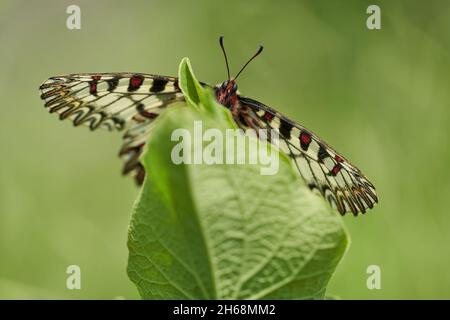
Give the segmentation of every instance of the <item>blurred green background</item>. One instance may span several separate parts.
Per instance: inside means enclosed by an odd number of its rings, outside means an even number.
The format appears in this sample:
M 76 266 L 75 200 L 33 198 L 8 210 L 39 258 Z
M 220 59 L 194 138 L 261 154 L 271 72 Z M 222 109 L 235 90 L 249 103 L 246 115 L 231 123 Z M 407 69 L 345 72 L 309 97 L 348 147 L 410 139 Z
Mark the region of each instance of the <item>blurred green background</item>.
M 48 77 L 65 73 L 129 71 L 176 75 L 180 58 L 189 56 L 199 80 L 214 84 L 225 79 L 226 70 L 217 39 L 224 34 L 232 70 L 236 71 L 263 41 L 266 50 L 239 79 L 241 93 L 273 106 L 316 132 L 366 173 L 377 186 L 380 204 L 364 216 L 343 218 L 352 238 L 351 246 L 331 281 L 328 292 L 344 299 L 450 299 L 450 217 L 448 206 L 450 191 L 449 149 L 450 107 L 450 1 L 323 1 L 48 1 L 1 1 L 0 8 L 0 151 L 0 298 L 127 299 L 140 298 L 126 274 L 127 255 L 126 240 L 131 208 L 138 191 L 131 180 L 120 176 L 121 162 L 117 156 L 121 141 L 121 134 L 76 129 L 46 112 L 40 99 L 38 87 Z M 82 273 L 82 290 L 66 290 L 66 267 L 72 264 L 80 265 Z M 382 30 L 366 29 L 367 8 L 371 3 L 381 6 Z M 71 3 L 81 6 L 81 30 L 68 30 L 66 9 Z M 381 267 L 381 290 L 368 290 L 366 268 L 373 264 Z

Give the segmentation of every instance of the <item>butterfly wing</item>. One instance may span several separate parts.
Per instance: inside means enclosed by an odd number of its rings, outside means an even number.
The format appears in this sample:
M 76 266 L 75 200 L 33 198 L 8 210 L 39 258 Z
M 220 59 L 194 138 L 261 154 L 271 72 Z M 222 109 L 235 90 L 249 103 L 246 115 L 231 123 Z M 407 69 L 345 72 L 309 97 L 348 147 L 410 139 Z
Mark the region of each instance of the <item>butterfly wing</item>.
M 50 112 L 59 114 L 60 119 L 70 119 L 75 126 L 84 125 L 93 130 L 100 128 L 111 130 L 125 131 L 123 144 L 119 154 L 124 161 L 123 173 L 134 176 L 138 183 L 142 183 L 144 171 L 138 160 L 152 128 L 152 122 L 164 108 L 171 104 L 185 100 L 179 88 L 177 78 L 136 73 L 97 73 L 95 74 L 75 74 L 53 77 L 44 82 L 40 87 L 41 97 L 45 102 L 45 106 Z
M 239 100 L 241 104 L 241 115 L 238 120 L 241 126 L 276 130 L 279 135 L 279 148 L 291 158 L 298 172 L 312 190 L 318 190 L 342 215 L 350 211 L 356 216 L 358 212 L 365 213 L 368 208 L 372 208 L 378 201 L 375 188 L 371 182 L 353 165 L 309 130 L 287 118 L 273 109 L 255 100 L 239 96 Z
M 185 100 L 179 88 L 177 78 L 136 73 L 97 73 L 95 74 L 74 74 L 50 78 L 41 85 L 41 97 L 45 102 L 45 106 L 50 112 L 59 114 L 60 119 L 70 119 L 75 126 L 86 125 L 92 130 L 103 128 L 111 130 L 125 130 L 124 141 L 119 154 L 124 161 L 123 173 L 134 176 L 138 183 L 142 183 L 145 174 L 142 166 L 139 162 L 140 155 L 153 127 L 153 121 L 163 109 L 171 104 Z M 293 159 L 294 164 L 311 189 L 317 190 L 335 207 L 343 214 L 348 211 L 364 213 L 367 208 L 372 208 L 377 199 L 375 188 L 361 172 L 309 130 L 285 117 L 273 109 L 255 100 L 238 96 L 242 106 L 238 123 L 242 127 L 270 128 L 278 131 L 280 138 L 280 149 Z

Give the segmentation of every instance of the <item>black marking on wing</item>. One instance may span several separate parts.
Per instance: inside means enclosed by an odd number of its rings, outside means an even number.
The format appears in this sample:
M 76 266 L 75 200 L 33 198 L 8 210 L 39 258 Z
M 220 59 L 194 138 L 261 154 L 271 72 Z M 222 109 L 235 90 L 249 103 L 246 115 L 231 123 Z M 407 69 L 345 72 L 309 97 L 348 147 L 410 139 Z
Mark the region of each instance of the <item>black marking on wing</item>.
M 160 92 L 164 90 L 166 85 L 168 81 L 167 79 L 161 78 L 155 78 L 152 85 L 150 89 L 150 92 L 157 93 L 155 92 Z
M 324 159 L 330 156 L 325 146 L 321 143 L 319 143 L 319 150 L 317 156 L 320 162 L 323 162 Z
M 283 136 L 287 138 L 291 138 L 291 131 L 293 127 L 292 123 L 289 122 L 284 119 L 280 119 L 280 124 L 279 131 Z
M 120 78 L 117 76 L 116 76 L 108 80 L 107 81 L 108 87 L 108 91 L 112 92 L 113 91 L 117 88 L 119 81 Z

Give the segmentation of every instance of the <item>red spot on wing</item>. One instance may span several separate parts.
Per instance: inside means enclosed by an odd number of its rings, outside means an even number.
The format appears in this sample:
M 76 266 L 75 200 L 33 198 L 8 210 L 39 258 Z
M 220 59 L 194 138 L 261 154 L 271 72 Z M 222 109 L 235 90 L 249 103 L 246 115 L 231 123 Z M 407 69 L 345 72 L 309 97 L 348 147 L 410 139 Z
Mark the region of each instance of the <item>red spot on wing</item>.
M 301 131 L 300 136 L 299 135 L 300 142 L 302 149 L 306 151 L 308 148 L 310 144 L 312 139 L 311 140 L 311 136 L 308 132 L 304 131 Z
M 158 115 L 158 114 L 145 110 L 145 106 L 142 103 L 137 106 L 137 110 L 141 116 L 145 117 L 146 118 L 153 119 L 157 117 Z
M 157 114 L 152 112 L 144 111 L 145 112 L 141 113 L 144 117 L 151 119 L 153 119 L 157 117 L 159 115 Z
M 335 160 L 338 162 L 344 162 L 344 161 L 339 155 L 335 155 Z
M 131 91 L 137 90 L 142 84 L 144 79 L 141 75 L 133 75 L 130 79 L 129 86 L 128 90 Z
M 274 115 L 266 111 L 263 116 L 265 120 L 267 120 L 269 122 L 273 120 L 274 116 Z
M 335 176 L 339 173 L 342 168 L 342 166 L 338 163 L 337 162 L 330 172 L 329 175 Z
M 90 93 L 94 95 L 97 94 L 97 83 L 96 81 L 92 81 L 90 84 Z
M 142 83 L 142 78 L 138 77 L 132 77 L 130 81 L 131 85 L 131 86 L 136 87 L 140 86 Z
M 97 93 L 97 83 L 101 78 L 101 76 L 99 75 L 92 75 L 91 77 L 92 81 L 90 83 L 90 93 L 94 95 L 98 94 Z

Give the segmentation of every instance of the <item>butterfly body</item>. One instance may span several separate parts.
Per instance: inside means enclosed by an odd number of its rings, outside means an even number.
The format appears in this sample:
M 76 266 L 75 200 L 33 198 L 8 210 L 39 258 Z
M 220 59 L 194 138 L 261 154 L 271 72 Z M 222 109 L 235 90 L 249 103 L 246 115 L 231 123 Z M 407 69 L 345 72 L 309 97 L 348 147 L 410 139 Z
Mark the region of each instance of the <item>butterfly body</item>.
M 50 112 L 59 114 L 60 119 L 70 119 L 75 126 L 86 125 L 92 130 L 103 128 L 110 130 L 124 131 L 123 142 L 119 155 L 124 161 L 123 174 L 133 176 L 139 185 L 145 177 L 144 167 L 139 163 L 139 158 L 152 131 L 154 121 L 164 109 L 177 102 L 184 101 L 184 97 L 178 85 L 178 79 L 174 77 L 137 73 L 96 73 L 94 74 L 73 74 L 50 78 L 41 85 L 41 97 L 45 102 L 45 106 Z M 358 169 L 311 131 L 291 120 L 274 109 L 258 101 L 240 95 L 237 90 L 236 76 L 214 87 L 216 97 L 219 103 L 231 111 L 234 120 L 240 128 L 264 129 L 275 130 L 279 136 L 279 149 L 292 159 L 293 165 L 309 187 L 319 193 L 326 199 L 342 214 L 350 211 L 356 216 L 359 212 L 364 213 L 378 201 L 374 185 Z

